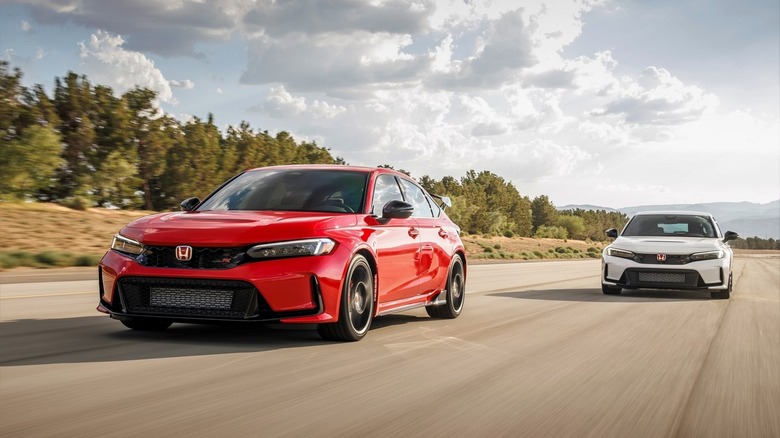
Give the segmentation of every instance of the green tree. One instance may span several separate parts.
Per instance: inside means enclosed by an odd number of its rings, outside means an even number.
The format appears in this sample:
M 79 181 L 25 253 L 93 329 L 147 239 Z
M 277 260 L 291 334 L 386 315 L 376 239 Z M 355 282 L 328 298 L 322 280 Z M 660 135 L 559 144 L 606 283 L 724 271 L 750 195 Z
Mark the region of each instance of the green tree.
M 531 202 L 532 219 L 533 229 L 536 230 L 542 226 L 553 226 L 556 224 L 558 213 L 555 207 L 546 195 L 541 195 L 534 198 Z
M 66 147 L 62 154 L 65 162 L 59 176 L 60 184 L 54 196 L 61 199 L 72 196 L 80 198 L 87 198 L 91 196 L 91 177 L 90 172 L 94 170 L 89 161 L 95 138 L 95 130 L 90 116 L 93 97 L 90 84 L 85 77 L 70 72 L 62 82 L 58 77 L 55 81 L 55 89 L 54 102 L 60 121 L 58 128 Z
M 582 218 L 585 227 L 584 234 L 584 238 L 596 241 L 605 241 L 607 238 L 604 232 L 606 229 L 615 228 L 619 230 L 627 223 L 628 217 L 624 214 L 616 211 L 594 210 L 575 209 L 560 212 L 560 214 L 570 215 Z
M 138 167 L 119 150 L 114 150 L 107 155 L 99 170 L 95 172 L 95 180 L 93 184 L 94 190 L 99 196 L 98 200 L 100 205 L 106 202 L 119 206 L 132 207 L 136 207 L 139 205 L 136 193 L 139 182 L 137 175 Z
M 21 84 L 22 74 L 17 67 L 12 74 L 8 70 L 9 65 L 7 61 L 0 60 L 0 141 L 10 141 L 19 135 L 19 119 L 25 111 L 24 105 L 21 99 L 24 88 Z
M 556 226 L 566 229 L 568 237 L 573 239 L 584 240 L 586 236 L 585 232 L 586 228 L 584 218 L 572 215 L 559 215 L 556 222 Z
M 185 198 L 196 196 L 202 199 L 220 184 L 218 170 L 218 162 L 221 149 L 219 132 L 213 121 L 213 116 L 209 115 L 208 121 L 204 122 L 196 118 L 184 125 L 182 138 L 169 149 L 166 158 L 166 171 L 161 179 L 163 192 L 166 199 L 166 205 L 173 206 Z
M 136 88 L 125 93 L 122 97 L 130 117 L 127 135 L 134 149 L 134 153 L 137 158 L 137 174 L 139 178 L 140 189 L 143 193 L 143 205 L 147 210 L 168 208 L 167 203 L 160 203 L 164 196 L 161 192 L 161 184 L 160 180 L 167 167 L 167 153 L 182 137 L 181 127 L 176 120 L 168 116 L 158 114 L 159 110 L 155 106 L 156 92 L 146 88 Z
M 0 180 L 0 193 L 13 197 L 21 198 L 34 196 L 39 189 L 49 187 L 56 172 L 62 163 L 60 156 L 61 147 L 59 134 L 48 126 L 33 125 L 25 129 L 24 133 L 17 139 L 3 142 L 2 152 L 0 152 L 0 168 L 3 172 L 3 176 Z

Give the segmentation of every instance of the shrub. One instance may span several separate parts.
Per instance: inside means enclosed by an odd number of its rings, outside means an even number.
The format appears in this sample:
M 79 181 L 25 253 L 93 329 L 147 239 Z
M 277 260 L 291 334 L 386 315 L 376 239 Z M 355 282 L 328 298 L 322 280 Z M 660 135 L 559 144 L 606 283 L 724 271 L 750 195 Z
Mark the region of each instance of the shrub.
M 36 264 L 35 257 L 31 254 L 27 252 L 23 251 L 14 251 L 9 253 L 9 257 L 14 260 L 17 266 L 35 266 Z
M 10 269 L 19 266 L 19 260 L 11 256 L 11 254 L 3 252 L 0 252 L 0 268 L 5 269 Z
M 566 229 L 556 226 L 546 226 L 542 225 L 544 226 L 539 226 L 534 235 L 534 237 L 541 238 L 547 238 L 564 239 L 568 238 Z
M 74 197 L 71 197 L 61 201 L 61 204 L 66 207 L 76 210 L 83 211 L 93 206 L 91 201 L 85 197 L 78 196 Z
M 53 251 L 45 251 L 35 255 L 34 259 L 41 264 L 51 266 L 72 266 L 72 258 L 73 258 L 70 254 Z
M 83 266 L 87 267 L 92 266 L 97 266 L 102 256 L 86 255 L 82 255 L 75 258 L 74 263 L 73 261 L 74 266 Z

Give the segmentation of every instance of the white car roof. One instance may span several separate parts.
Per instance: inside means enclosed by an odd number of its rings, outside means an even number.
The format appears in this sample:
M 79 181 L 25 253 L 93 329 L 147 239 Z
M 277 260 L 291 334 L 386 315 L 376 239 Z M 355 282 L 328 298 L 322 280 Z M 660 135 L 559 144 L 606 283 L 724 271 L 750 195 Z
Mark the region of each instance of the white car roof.
M 659 211 L 642 211 L 634 213 L 634 215 L 665 215 L 688 216 L 712 216 L 711 213 L 706 212 L 692 211 L 673 211 L 661 210 Z

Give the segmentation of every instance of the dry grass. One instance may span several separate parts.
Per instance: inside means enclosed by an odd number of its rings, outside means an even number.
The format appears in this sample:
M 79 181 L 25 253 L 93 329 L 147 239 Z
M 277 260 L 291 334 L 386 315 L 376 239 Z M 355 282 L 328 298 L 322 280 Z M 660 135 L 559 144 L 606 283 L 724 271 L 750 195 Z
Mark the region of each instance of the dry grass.
M 525 260 L 571 258 L 595 258 L 600 257 L 601 250 L 607 243 L 573 240 L 567 240 L 540 238 L 525 238 L 519 237 L 511 238 L 491 236 L 470 236 L 462 236 L 468 257 L 472 260 Z
M 143 211 L 126 211 L 95 208 L 79 211 L 48 203 L 14 203 L 2 202 L 0 206 L 0 250 L 5 251 L 23 251 L 33 253 L 40 253 L 46 251 L 55 251 L 81 255 L 102 255 L 107 249 L 114 234 L 130 221 L 150 213 Z
M 31 257 L 51 252 L 71 254 L 70 261 L 79 256 L 100 257 L 107 249 L 113 235 L 131 220 L 154 212 L 111 210 L 93 208 L 82 211 L 70 209 L 59 205 L 47 203 L 17 203 L 1 202 L 0 207 L 0 253 L 25 252 Z M 593 257 L 588 252 L 589 247 L 592 254 L 596 248 L 599 253 L 604 244 L 570 240 L 495 237 L 485 236 L 462 236 L 470 260 L 508 260 L 572 258 Z M 66 260 L 59 265 L 68 264 Z

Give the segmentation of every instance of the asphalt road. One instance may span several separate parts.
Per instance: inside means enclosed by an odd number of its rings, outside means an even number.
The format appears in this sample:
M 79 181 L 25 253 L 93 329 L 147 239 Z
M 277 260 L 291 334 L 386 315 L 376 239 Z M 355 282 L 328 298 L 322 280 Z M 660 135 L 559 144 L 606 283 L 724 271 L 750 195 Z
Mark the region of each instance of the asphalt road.
M 322 342 L 310 327 L 262 327 L 247 329 L 176 324 L 165 333 L 135 333 L 93 310 L 97 302 L 96 281 L 0 284 L 0 437 L 168 437 L 173 436 L 346 437 L 780 437 L 780 257 L 738 257 L 735 268 L 735 290 L 731 300 L 710 300 L 707 293 L 637 291 L 606 297 L 599 290 L 599 261 L 571 261 L 471 266 L 465 311 L 457 320 L 432 320 L 420 310 L 379 318 L 365 339 L 356 343 Z

